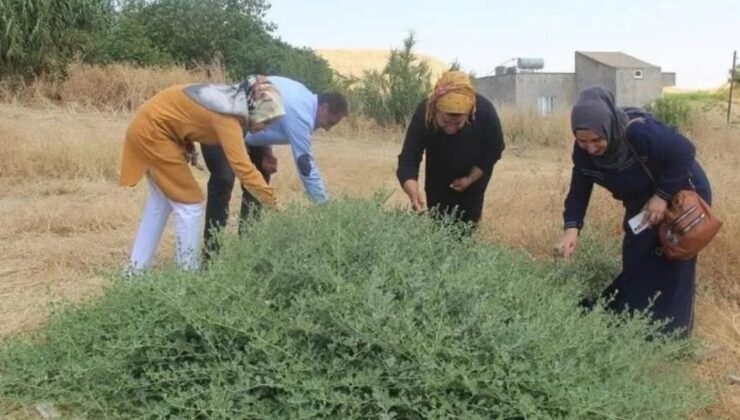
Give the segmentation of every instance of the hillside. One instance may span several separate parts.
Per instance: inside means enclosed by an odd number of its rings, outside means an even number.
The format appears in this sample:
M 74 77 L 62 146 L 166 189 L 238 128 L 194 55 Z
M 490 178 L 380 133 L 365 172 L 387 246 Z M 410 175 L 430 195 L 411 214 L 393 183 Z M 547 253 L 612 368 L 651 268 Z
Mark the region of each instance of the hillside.
M 339 74 L 346 77 L 352 76 L 361 77 L 364 71 L 382 70 L 386 63 L 390 52 L 389 50 L 369 49 L 320 49 L 315 52 L 328 61 L 331 67 Z M 451 63 L 447 63 L 435 57 L 423 54 L 417 54 L 418 57 L 428 63 L 432 72 L 432 77 L 435 81 L 440 74 L 449 69 Z

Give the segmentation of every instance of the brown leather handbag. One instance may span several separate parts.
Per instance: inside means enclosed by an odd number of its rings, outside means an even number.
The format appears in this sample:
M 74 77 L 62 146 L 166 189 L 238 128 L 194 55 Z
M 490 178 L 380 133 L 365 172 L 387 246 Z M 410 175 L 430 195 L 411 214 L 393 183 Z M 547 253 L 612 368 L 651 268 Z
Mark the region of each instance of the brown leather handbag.
M 664 218 L 659 227 L 659 234 L 664 254 L 668 259 L 677 260 L 690 260 L 696 257 L 701 250 L 714 238 L 722 226 L 722 222 L 713 214 L 708 204 L 703 200 L 699 194 L 692 190 L 680 190 L 672 199 L 670 205 L 665 214 Z
M 676 193 L 672 198 L 663 220 L 658 228 L 659 236 L 664 254 L 668 259 L 685 261 L 695 258 L 701 250 L 707 246 L 720 230 L 722 223 L 712 212 L 710 207 L 695 190 L 684 189 Z M 652 182 L 657 187 L 657 183 L 646 164 L 639 158 L 631 144 L 627 142 L 636 159 L 641 165 Z

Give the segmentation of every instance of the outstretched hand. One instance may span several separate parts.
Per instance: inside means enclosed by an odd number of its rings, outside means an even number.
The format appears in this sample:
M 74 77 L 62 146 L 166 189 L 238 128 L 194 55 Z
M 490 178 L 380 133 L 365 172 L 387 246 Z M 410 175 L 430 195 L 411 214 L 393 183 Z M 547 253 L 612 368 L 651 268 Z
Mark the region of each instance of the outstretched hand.
M 554 248 L 555 255 L 562 258 L 567 261 L 568 261 L 577 248 L 579 230 L 576 228 L 570 228 L 565 230 L 559 241 Z
M 427 211 L 427 207 L 425 199 L 420 195 L 422 194 L 416 194 L 410 198 L 411 200 L 412 208 L 418 213 L 422 213 Z

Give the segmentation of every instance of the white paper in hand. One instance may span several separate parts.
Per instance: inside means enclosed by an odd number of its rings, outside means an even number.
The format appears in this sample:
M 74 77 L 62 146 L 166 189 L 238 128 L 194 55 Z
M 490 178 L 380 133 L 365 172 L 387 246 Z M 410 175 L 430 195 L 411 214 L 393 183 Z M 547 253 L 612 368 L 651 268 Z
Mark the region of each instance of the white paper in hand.
M 651 225 L 644 220 L 646 211 L 644 210 L 627 221 L 633 233 L 633 234 L 637 235 L 646 229 Z

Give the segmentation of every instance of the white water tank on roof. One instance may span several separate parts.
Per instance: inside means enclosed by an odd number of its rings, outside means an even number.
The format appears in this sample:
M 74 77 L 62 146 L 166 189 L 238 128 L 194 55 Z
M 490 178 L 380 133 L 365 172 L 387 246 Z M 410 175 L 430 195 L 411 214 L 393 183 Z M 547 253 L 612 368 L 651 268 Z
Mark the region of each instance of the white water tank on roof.
M 539 70 L 544 68 L 544 59 L 538 58 L 517 58 L 517 68 L 524 70 Z

